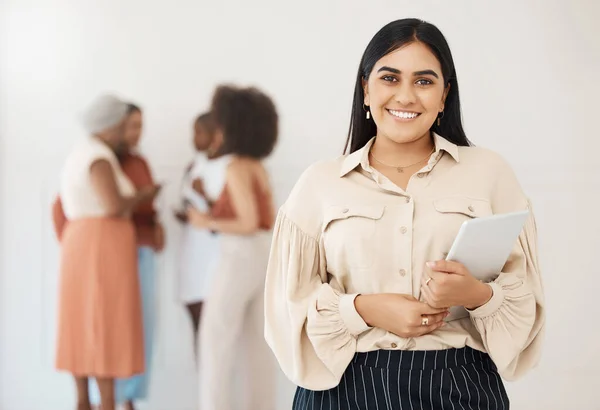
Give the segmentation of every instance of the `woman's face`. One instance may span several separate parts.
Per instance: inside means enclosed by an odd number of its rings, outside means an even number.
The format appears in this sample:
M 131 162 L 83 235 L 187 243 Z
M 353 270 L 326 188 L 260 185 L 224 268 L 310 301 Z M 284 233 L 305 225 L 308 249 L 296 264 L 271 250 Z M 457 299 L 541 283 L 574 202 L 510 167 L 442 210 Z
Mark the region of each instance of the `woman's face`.
M 116 152 L 121 152 L 126 143 L 125 135 L 126 131 L 127 120 L 125 119 L 118 124 L 96 135 L 104 141 Z
M 128 149 L 132 149 L 136 147 L 139 143 L 141 136 L 143 124 L 142 112 L 136 110 L 129 114 L 125 122 L 125 142 Z
M 202 122 L 196 122 L 194 126 L 194 144 L 196 151 L 203 152 L 207 151 L 213 141 L 213 136 L 207 129 Z
M 429 130 L 444 107 L 444 103 L 450 86 L 445 87 L 440 62 L 427 46 L 419 42 L 414 42 L 400 48 L 381 58 L 375 65 L 368 80 L 363 82 L 365 98 L 364 103 L 368 108 L 377 127 L 377 136 L 387 138 L 397 143 L 408 143 L 429 135 Z

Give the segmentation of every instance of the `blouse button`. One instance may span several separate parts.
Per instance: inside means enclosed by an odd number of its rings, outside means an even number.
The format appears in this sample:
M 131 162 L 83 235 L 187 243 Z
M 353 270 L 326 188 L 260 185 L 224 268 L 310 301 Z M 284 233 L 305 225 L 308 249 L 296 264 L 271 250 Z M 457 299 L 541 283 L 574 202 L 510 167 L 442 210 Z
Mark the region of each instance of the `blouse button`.
M 397 349 L 397 344 L 396 343 L 392 343 L 391 346 L 391 347 L 395 349 L 396 347 Z
M 403 225 L 400 229 L 400 231 L 403 235 L 404 234 L 407 232 L 407 228 L 404 226 Z
M 419 173 L 417 174 L 418 178 L 422 178 L 426 175 L 423 173 Z
M 474 212 L 474 208 L 471 204 L 468 208 L 468 209 L 470 212 Z
M 403 278 L 406 274 L 406 270 L 404 269 L 400 269 L 399 272 L 399 273 Z
M 347 208 L 345 208 L 341 211 L 344 213 L 350 212 L 349 211 L 349 209 Z

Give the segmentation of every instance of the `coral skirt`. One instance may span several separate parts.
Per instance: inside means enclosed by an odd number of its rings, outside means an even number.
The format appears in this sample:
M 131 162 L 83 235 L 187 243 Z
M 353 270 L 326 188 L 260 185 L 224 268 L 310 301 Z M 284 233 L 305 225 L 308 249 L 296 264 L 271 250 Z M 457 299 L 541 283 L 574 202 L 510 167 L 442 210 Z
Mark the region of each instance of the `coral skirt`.
M 138 273 L 136 240 L 134 226 L 129 220 L 118 218 L 90 218 L 69 221 L 63 233 L 61 241 L 61 270 L 58 320 L 56 368 L 76 375 L 109 378 L 122 378 L 142 373 L 144 369 L 144 353 L 142 311 Z

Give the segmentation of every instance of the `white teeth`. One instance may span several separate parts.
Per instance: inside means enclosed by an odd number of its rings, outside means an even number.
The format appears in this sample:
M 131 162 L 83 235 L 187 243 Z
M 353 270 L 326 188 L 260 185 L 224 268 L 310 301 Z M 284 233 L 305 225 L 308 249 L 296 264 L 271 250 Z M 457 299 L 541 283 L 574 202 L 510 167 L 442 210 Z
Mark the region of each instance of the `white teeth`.
M 405 119 L 411 119 L 415 118 L 419 115 L 418 113 L 406 112 L 400 111 L 388 110 L 391 114 L 397 117 Z

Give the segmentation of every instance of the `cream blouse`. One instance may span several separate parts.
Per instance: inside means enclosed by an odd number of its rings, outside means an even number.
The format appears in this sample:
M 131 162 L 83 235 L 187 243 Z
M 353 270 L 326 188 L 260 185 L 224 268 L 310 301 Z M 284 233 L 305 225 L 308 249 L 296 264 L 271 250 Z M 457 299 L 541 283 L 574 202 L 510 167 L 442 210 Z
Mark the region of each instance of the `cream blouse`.
M 510 167 L 498 154 L 478 147 L 460 147 L 435 134 L 435 150 L 426 166 L 411 178 L 405 192 L 369 165 L 368 154 L 374 138 L 363 149 L 337 159 L 315 164 L 305 171 L 279 211 L 274 233 L 265 287 L 266 339 L 288 378 L 297 385 L 313 390 L 324 390 L 336 387 L 355 353 L 384 349 L 411 350 L 438 350 L 468 346 L 489 353 L 503 378 L 515 380 L 539 361 L 544 320 L 544 299 L 537 258 L 537 244 L 535 219 L 532 212 L 502 272 L 491 284 L 493 295 L 489 302 L 429 334 L 413 338 L 403 338 L 379 328 L 369 328 L 356 310 L 353 302 L 357 294 L 390 293 L 409 294 L 421 299 L 420 284 L 426 262 L 445 258 L 462 222 L 466 219 L 532 208 Z

